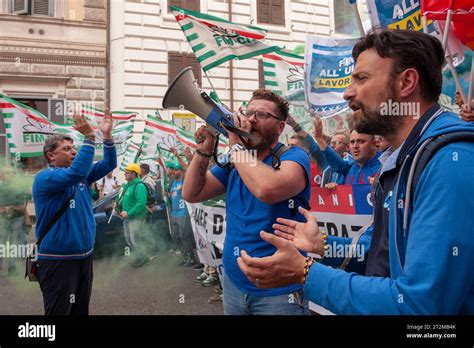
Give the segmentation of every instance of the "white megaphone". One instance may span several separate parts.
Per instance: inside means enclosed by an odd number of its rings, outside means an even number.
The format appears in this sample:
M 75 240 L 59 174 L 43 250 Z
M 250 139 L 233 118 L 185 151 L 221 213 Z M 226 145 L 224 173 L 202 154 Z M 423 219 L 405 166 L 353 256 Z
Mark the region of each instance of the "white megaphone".
M 228 132 L 222 125 L 233 127 L 233 114 L 218 104 L 207 94 L 198 87 L 195 82 L 195 78 L 191 67 L 185 67 L 174 79 L 168 88 L 163 99 L 162 105 L 164 109 L 179 108 L 183 108 L 192 112 L 204 120 L 204 121 L 218 132 L 228 137 Z

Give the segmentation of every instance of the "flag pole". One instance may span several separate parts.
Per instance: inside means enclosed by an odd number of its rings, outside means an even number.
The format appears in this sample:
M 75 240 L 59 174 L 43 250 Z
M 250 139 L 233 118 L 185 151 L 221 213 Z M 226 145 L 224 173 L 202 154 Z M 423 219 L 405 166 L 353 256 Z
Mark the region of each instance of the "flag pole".
M 428 34 L 428 32 L 427 19 L 425 15 L 424 15 L 420 18 L 422 18 L 423 32 L 426 34 Z
M 443 28 L 444 32 L 443 33 L 442 46 L 446 55 L 445 56 L 450 70 L 453 76 L 456 85 L 456 89 L 460 92 L 461 98 L 463 102 L 466 100 L 466 96 L 464 92 L 458 75 L 453 63 L 453 58 L 447 43 L 448 41 L 450 28 L 454 11 L 453 8 L 453 1 L 450 2 L 450 7 L 448 11 L 446 20 Z M 424 19 L 423 30 L 427 29 L 426 20 L 423 15 L 422 20 Z
M 212 89 L 217 96 L 217 92 L 212 83 L 206 71 L 203 70 L 206 77 L 208 81 L 211 86 Z
M 447 43 L 448 39 L 450 26 L 451 24 L 453 14 L 454 10 L 450 8 L 448 11 L 444 29 L 444 32 L 442 44 L 443 49 L 446 50 Z
M 351 0 L 352 5 L 354 10 L 356 20 L 361 37 L 365 37 L 365 31 L 363 25 L 358 8 L 356 0 Z
M 474 90 L 474 57 L 472 57 L 471 60 L 472 60 L 471 65 L 471 71 L 469 88 L 468 99 L 467 98 L 468 111 L 471 112 L 472 110 L 473 88 Z
M 454 66 L 452 56 L 449 48 L 447 48 L 447 52 L 446 59 L 450 70 L 453 76 L 456 85 L 456 89 L 460 92 L 461 97 L 464 103 L 466 100 L 466 96 L 463 90 L 460 80 L 459 76 Z

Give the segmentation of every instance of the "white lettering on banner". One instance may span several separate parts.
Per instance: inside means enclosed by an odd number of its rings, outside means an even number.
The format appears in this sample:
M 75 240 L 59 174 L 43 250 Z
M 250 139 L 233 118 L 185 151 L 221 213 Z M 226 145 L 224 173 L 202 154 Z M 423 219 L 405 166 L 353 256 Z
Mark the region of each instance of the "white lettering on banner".
M 338 200 L 338 198 L 336 194 L 332 194 L 333 201 L 333 205 L 336 206 L 338 206 L 339 205 Z
M 412 11 L 420 6 L 419 1 L 411 0 L 409 0 L 410 4 L 407 4 L 407 0 L 403 0 L 401 6 L 398 4 L 394 5 L 392 19 L 401 19 L 405 16 L 404 15 Z
M 55 325 L 39 325 L 29 324 L 29 322 L 26 322 L 25 325 L 19 325 L 18 330 L 18 338 L 48 338 L 48 341 L 55 341 Z
M 201 203 L 197 203 L 193 204 L 186 202 L 190 216 L 194 236 L 197 248 L 198 256 L 201 262 L 217 268 L 221 267 L 222 263 L 222 253 L 225 236 L 226 220 L 225 208 L 221 205 L 217 206 L 208 206 Z M 223 274 L 220 270 L 219 274 Z
M 343 200 L 344 198 L 344 196 L 340 193 L 335 193 L 331 195 L 332 199 L 332 205 L 337 206 L 339 206 L 339 199 L 341 196 Z M 347 196 L 350 208 L 354 206 L 353 194 L 352 193 L 348 193 Z M 318 204 L 324 206 L 325 204 L 324 198 L 320 195 L 318 193 Z M 372 203 L 370 201 L 370 192 L 368 196 L 369 197 L 368 201 L 370 206 L 372 206 Z
M 323 198 L 322 199 L 321 195 L 318 195 L 319 205 L 325 205 Z
M 352 238 L 356 234 L 358 230 L 366 224 L 370 219 L 371 215 L 351 215 L 347 214 L 325 213 L 311 211 L 311 214 L 315 216 L 317 220 L 319 228 L 323 231 L 327 233 L 332 236 L 341 237 L 348 237 Z

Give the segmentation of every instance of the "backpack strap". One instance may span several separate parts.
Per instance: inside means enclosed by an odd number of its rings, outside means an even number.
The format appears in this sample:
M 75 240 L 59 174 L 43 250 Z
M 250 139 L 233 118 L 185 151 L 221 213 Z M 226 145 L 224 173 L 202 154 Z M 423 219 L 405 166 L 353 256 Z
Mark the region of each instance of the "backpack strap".
M 49 222 L 41 233 L 39 238 L 36 243 L 39 247 L 42 241 L 53 226 L 65 212 L 72 202 L 74 198 L 76 190 L 76 186 L 74 184 L 73 189 L 73 191 L 71 195 L 65 202 L 61 207 L 55 214 Z
M 411 201 L 420 178 L 425 168 L 433 157 L 443 147 L 455 142 L 474 142 L 474 132 L 464 131 L 457 132 L 453 132 L 433 137 L 426 140 L 419 148 L 415 154 L 409 172 L 406 190 L 406 203 L 403 221 L 403 228 L 406 230 L 408 226 L 408 215 L 411 205 Z

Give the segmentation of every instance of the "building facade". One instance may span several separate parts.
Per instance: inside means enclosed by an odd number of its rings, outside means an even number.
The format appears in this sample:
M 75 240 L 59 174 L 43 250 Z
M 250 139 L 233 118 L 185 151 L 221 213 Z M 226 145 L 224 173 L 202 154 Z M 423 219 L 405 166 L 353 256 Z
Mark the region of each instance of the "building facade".
M 356 25 L 351 6 L 347 0 L 129 0 L 125 1 L 111 1 L 110 45 L 111 61 L 111 108 L 139 111 L 143 118 L 159 109 L 163 117 L 172 120 L 175 110 L 161 110 L 163 96 L 174 76 L 183 68 L 189 65 L 193 67 L 198 83 L 207 91 L 211 91 L 211 85 L 202 73 L 189 44 L 170 10 L 170 6 L 176 6 L 209 14 L 244 25 L 254 25 L 268 30 L 267 39 L 274 43 L 282 45 L 291 51 L 296 47 L 304 44 L 308 34 L 315 34 L 325 36 L 351 36 Z M 262 85 L 261 71 L 258 58 L 243 60 L 235 60 L 209 70 L 208 75 L 221 100 L 234 110 L 250 97 L 252 91 Z M 143 122 L 137 122 L 137 133 L 143 126 Z M 367 12 L 365 7 L 360 9 L 363 16 Z
M 103 108 L 107 92 L 107 15 L 106 0 L 0 0 L 0 92 L 32 106 L 56 122 L 66 122 L 69 116 L 80 111 L 81 103 Z M 2 118 L 0 116 L 0 154 L 5 156 L 6 150 L 5 131 Z

